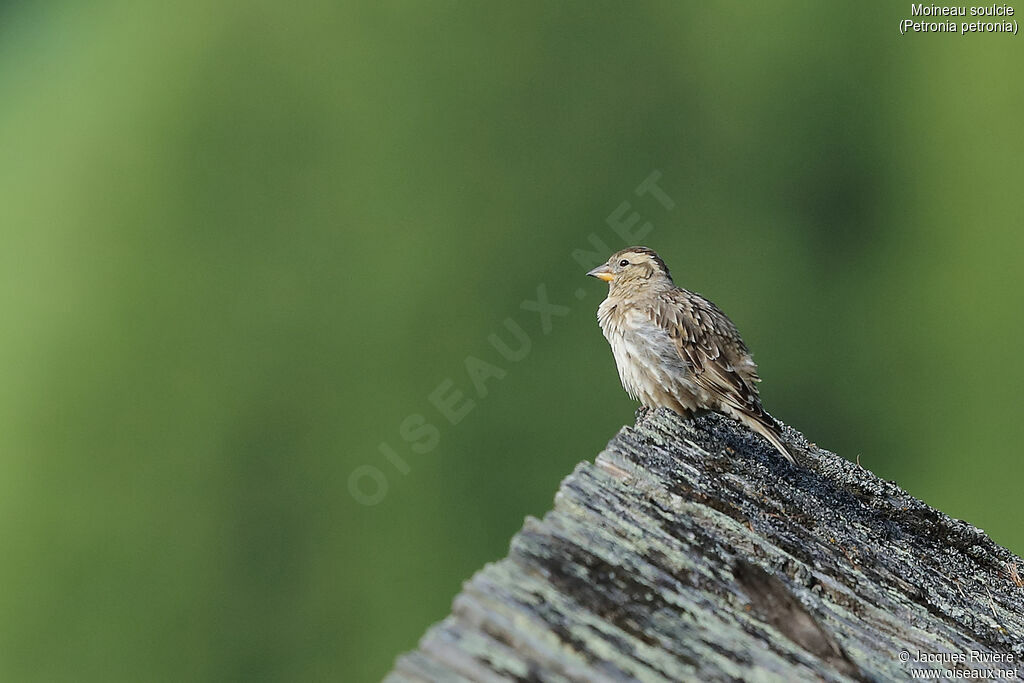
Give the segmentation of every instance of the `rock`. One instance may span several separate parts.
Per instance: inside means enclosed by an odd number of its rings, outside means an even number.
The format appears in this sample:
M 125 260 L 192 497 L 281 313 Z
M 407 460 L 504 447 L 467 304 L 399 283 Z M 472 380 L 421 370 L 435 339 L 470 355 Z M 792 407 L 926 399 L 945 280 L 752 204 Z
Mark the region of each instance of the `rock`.
M 767 443 L 729 419 L 710 414 L 689 422 L 661 409 L 622 429 L 593 463 L 580 463 L 558 488 L 553 509 L 541 520 L 529 518 L 512 540 L 509 555 L 478 572 L 455 598 L 451 615 L 428 630 L 415 651 L 400 656 L 387 681 L 794 680 L 907 680 L 911 669 L 959 669 L 959 679 L 986 670 L 1024 677 L 1024 588 L 1019 584 L 1024 562 L 971 525 L 948 517 L 859 466 L 808 443 L 798 432 L 786 427 L 787 440 L 802 466 L 789 466 Z M 981 662 L 972 653 L 1002 660 Z

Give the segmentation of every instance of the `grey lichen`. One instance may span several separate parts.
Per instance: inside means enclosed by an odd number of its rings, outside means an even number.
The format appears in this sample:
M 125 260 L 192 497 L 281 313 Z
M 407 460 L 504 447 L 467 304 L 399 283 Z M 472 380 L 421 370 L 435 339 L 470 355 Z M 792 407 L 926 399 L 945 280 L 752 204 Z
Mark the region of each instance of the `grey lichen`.
M 791 680 L 904 680 L 913 668 L 1002 669 L 1024 676 L 1024 589 L 1013 580 L 1013 569 L 1024 562 L 969 524 L 949 518 L 863 468 L 811 444 L 791 428 L 785 432 L 803 466 L 791 467 L 763 441 L 728 419 L 711 414 L 689 422 L 663 409 L 620 431 L 593 463 L 582 463 L 561 483 L 553 509 L 541 520 L 529 519 L 512 542 L 508 557 L 477 572 L 454 601 L 452 615 L 428 630 L 417 650 L 399 657 L 388 681 Z M 1013 657 L 1011 662 L 918 663 L 918 653 L 959 653 L 967 658 L 972 651 Z

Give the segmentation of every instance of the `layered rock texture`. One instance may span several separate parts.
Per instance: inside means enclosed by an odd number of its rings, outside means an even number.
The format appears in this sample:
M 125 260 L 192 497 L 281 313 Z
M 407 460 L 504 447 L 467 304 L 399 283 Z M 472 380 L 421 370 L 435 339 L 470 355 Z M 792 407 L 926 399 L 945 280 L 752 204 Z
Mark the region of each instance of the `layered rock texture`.
M 948 517 L 860 466 L 807 442 L 799 433 L 787 427 L 786 436 L 801 466 L 789 466 L 766 442 L 728 419 L 710 414 L 689 422 L 661 409 L 622 429 L 592 463 L 581 463 L 560 485 L 552 510 L 541 520 L 529 519 L 512 540 L 508 556 L 476 573 L 454 600 L 451 616 L 427 630 L 417 650 L 399 657 L 388 681 L 581 681 L 604 680 L 677 681 L 909 680 L 913 669 L 935 669 L 940 680 L 970 678 L 995 670 L 1024 678 L 1024 562 L 971 525 Z

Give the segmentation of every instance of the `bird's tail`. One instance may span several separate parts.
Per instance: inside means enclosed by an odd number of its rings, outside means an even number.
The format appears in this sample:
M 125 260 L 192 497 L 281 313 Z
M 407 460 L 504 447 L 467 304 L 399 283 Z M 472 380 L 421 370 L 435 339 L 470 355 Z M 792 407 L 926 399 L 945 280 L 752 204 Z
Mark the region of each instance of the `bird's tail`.
M 774 419 L 766 413 L 762 416 L 746 415 L 748 426 L 769 441 L 790 464 L 797 465 L 796 461 L 783 443 L 782 438 L 781 431 Z

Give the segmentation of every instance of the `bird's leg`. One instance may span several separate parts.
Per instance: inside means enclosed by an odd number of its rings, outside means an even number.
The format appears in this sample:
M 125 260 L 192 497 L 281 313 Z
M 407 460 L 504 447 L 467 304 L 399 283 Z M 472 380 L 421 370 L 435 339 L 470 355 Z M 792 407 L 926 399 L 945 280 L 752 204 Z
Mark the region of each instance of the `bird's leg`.
M 640 405 L 637 409 L 635 413 L 635 419 L 637 423 L 643 420 L 648 416 L 651 411 L 649 407 L 645 405 Z

